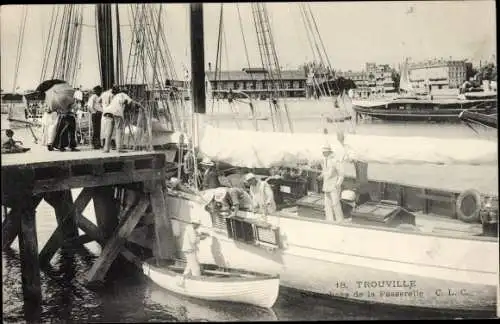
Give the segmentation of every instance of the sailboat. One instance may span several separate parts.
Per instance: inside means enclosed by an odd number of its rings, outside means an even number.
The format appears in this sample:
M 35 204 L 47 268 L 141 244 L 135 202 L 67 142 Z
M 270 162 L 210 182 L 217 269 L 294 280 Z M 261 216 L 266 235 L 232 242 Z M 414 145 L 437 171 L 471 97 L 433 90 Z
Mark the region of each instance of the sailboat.
M 423 93 L 414 88 L 410 80 L 408 59 L 406 59 L 402 65 L 400 71 L 401 76 L 399 89 L 403 94 L 390 100 L 374 101 L 358 101 L 354 104 L 354 108 L 358 114 L 382 120 L 395 121 L 435 121 L 460 122 L 459 114 L 463 111 L 467 111 L 472 113 L 489 114 L 496 112 L 497 108 L 497 101 L 496 97 L 473 98 L 439 99 L 433 99 L 431 95 L 427 93 Z
M 437 195 L 424 188 L 395 187 L 392 195 L 382 195 L 382 200 L 374 201 L 369 198 L 353 208 L 343 203 L 346 215 L 350 214 L 351 222 L 335 223 L 326 221 L 322 209 L 321 195 L 310 195 L 292 186 L 282 183 L 277 185 L 276 194 L 287 195 L 290 201 L 276 212 L 266 217 L 249 211 L 240 211 L 233 217 L 207 212 L 202 194 L 180 189 L 170 189 L 166 195 L 167 208 L 180 245 L 182 229 L 194 217 L 200 219 L 202 227 L 211 230 L 214 235 L 200 243 L 199 258 L 204 263 L 280 275 L 281 285 L 311 293 L 357 301 L 436 309 L 494 310 L 497 302 L 498 198 L 494 196 L 487 198 L 496 202 L 496 209 L 480 214 L 487 218 L 475 233 L 457 222 L 455 228 L 440 230 L 433 221 L 425 222 L 426 217 L 414 207 Z M 240 174 L 246 170 L 253 170 L 265 178 L 269 169 L 278 165 L 296 167 L 321 161 L 320 144 L 328 141 L 335 151 L 351 160 L 376 163 L 455 164 L 497 163 L 496 144 L 470 139 L 478 148 L 475 152 L 459 154 L 448 147 L 455 145 L 464 145 L 464 141 L 442 140 L 427 138 L 399 138 L 346 134 L 343 144 L 333 135 L 233 130 L 225 130 L 205 125 L 202 139 L 196 142 L 200 151 L 212 160 L 230 165 Z M 195 125 L 199 126 L 205 112 L 203 50 L 203 22 L 193 18 L 191 25 L 197 36 L 192 38 L 193 53 L 192 82 Z M 441 199 L 457 202 L 457 213 L 464 216 L 463 203 L 466 196 L 475 200 L 473 218 L 483 211 L 482 196 L 473 191 Z M 360 190 L 369 185 L 366 167 L 349 186 Z M 401 194 L 398 202 L 383 200 Z M 486 231 L 487 223 L 493 230 Z

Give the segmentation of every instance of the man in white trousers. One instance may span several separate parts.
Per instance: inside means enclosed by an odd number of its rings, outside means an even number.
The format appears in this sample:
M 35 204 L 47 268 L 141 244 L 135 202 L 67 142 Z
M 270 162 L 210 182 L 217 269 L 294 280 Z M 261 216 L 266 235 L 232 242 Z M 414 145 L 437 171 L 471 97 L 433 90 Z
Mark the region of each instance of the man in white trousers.
M 201 240 L 205 239 L 209 234 L 199 232 L 200 222 L 197 218 L 192 219 L 191 223 L 185 227 L 182 244 L 182 251 L 186 258 L 186 264 L 183 276 L 184 277 L 188 275 L 195 276 L 201 276 L 201 270 L 198 258 L 198 245 Z
M 344 218 L 340 201 L 341 187 L 344 177 L 344 169 L 342 161 L 336 160 L 330 145 L 325 145 L 322 150 L 324 158 L 322 164 L 322 173 L 319 177 L 323 179 L 323 189 L 325 200 L 325 212 L 327 221 L 343 222 Z

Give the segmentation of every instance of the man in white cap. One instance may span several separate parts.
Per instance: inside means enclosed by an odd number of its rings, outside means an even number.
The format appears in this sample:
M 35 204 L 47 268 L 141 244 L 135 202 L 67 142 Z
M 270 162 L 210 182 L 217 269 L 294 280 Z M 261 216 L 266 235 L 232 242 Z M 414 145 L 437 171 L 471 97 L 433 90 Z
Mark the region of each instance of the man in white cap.
M 203 169 L 202 184 L 201 189 L 204 190 L 209 189 L 213 189 L 217 188 L 222 186 L 221 185 L 219 181 L 217 172 L 215 168 L 215 163 L 213 162 L 209 159 L 208 158 L 204 158 L 200 164 L 200 165 L 204 170 Z
M 185 227 L 181 249 L 184 254 L 186 258 L 186 264 L 183 276 L 191 275 L 192 276 L 201 276 L 201 271 L 200 264 L 198 258 L 198 245 L 200 241 L 206 238 L 209 234 L 199 232 L 200 222 L 198 218 L 193 218 L 190 223 Z
M 245 175 L 244 181 L 250 186 L 250 195 L 252 199 L 252 203 L 254 211 L 261 212 L 265 216 L 276 211 L 276 204 L 274 199 L 274 195 L 271 186 L 266 181 L 262 181 L 256 178 L 256 177 L 253 173 L 249 173 Z
M 325 212 L 327 221 L 331 221 L 342 222 L 344 219 L 340 201 L 341 186 L 344 178 L 344 170 L 342 162 L 335 159 L 331 146 L 327 144 L 322 149 L 324 158 L 322 162 L 322 174 L 318 177 L 323 179 L 323 189 L 325 200 Z

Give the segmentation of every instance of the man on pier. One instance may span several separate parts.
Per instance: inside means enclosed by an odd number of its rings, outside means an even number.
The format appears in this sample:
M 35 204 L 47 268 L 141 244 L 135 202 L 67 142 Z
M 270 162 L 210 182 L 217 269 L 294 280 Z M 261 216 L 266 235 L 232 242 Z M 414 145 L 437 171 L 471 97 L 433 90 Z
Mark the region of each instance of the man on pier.
M 122 147 L 122 141 L 125 121 L 124 120 L 124 112 L 133 106 L 134 102 L 123 90 L 113 96 L 109 105 L 103 107 L 103 117 L 105 137 L 104 148 L 104 152 L 107 153 L 110 151 L 111 139 L 114 132 L 115 134 L 116 152 L 123 152 Z M 118 92 L 118 89 L 113 88 L 113 92 Z
M 113 97 L 115 95 L 119 92 L 119 88 L 115 84 L 112 88 L 105 91 L 100 95 L 101 107 L 102 105 L 103 110 L 110 104 Z M 103 115 L 101 118 L 100 137 L 101 135 L 101 146 L 104 147 L 105 141 L 105 129 L 104 131 L 105 125 L 105 120 Z
M 340 200 L 341 187 L 344 177 L 344 172 L 342 158 L 336 160 L 330 145 L 325 145 L 322 150 L 324 158 L 322 164 L 322 172 L 319 178 L 323 179 L 323 189 L 325 200 L 325 212 L 327 221 L 343 222 L 344 218 Z
M 102 109 L 103 111 L 101 99 L 102 87 L 99 85 L 93 88 L 93 93 L 88 100 L 87 105 L 88 110 L 91 114 L 92 126 L 92 144 L 94 149 L 101 149 L 101 129 Z
M 52 85 L 49 89 L 45 91 L 45 100 L 50 112 L 56 111 L 58 116 L 57 125 L 55 129 L 55 134 L 51 134 L 48 145 L 49 152 L 55 148 L 61 151 L 65 151 L 65 147 L 69 147 L 73 151 L 78 151 L 76 140 L 76 120 L 73 112 L 74 104 L 74 90 L 67 82 Z

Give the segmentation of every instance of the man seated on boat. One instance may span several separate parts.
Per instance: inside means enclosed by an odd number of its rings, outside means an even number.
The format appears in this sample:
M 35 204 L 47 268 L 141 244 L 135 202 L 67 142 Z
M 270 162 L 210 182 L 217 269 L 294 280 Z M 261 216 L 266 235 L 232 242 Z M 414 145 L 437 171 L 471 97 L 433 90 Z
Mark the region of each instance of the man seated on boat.
M 274 194 L 270 185 L 267 181 L 263 181 L 259 179 L 252 173 L 247 173 L 244 178 L 244 182 L 249 185 L 250 189 L 250 196 L 252 200 L 252 210 L 255 212 L 261 213 L 266 217 L 267 215 L 276 211 L 276 204 L 274 198 Z
M 230 188 L 226 187 L 220 187 L 214 190 L 213 200 L 208 204 L 208 209 L 210 213 L 215 211 L 223 215 L 228 217 L 235 216 L 240 209 L 249 211 L 252 210 L 252 200 L 250 196 L 243 188 L 233 187 Z
M 322 162 L 322 172 L 319 178 L 323 180 L 323 189 L 325 200 L 325 210 L 326 220 L 329 221 L 343 222 L 344 218 L 340 201 L 341 187 L 344 177 L 344 170 L 342 162 L 335 158 L 334 153 L 328 144 L 322 148 L 324 158 Z
M 189 224 L 185 227 L 183 236 L 182 245 L 182 249 L 181 249 L 185 256 L 186 260 L 186 264 L 185 269 L 183 273 L 183 277 L 190 275 L 193 276 L 201 276 L 201 270 L 199 261 L 198 256 L 198 245 L 200 241 L 208 237 L 208 233 L 204 233 L 199 230 L 200 226 L 200 220 L 194 217 Z
M 204 158 L 200 164 L 203 173 L 202 174 L 202 181 L 201 190 L 211 189 L 215 189 L 216 188 L 221 187 L 220 181 L 219 181 L 217 172 L 215 168 L 215 163 L 210 160 L 211 159 L 205 158 Z

